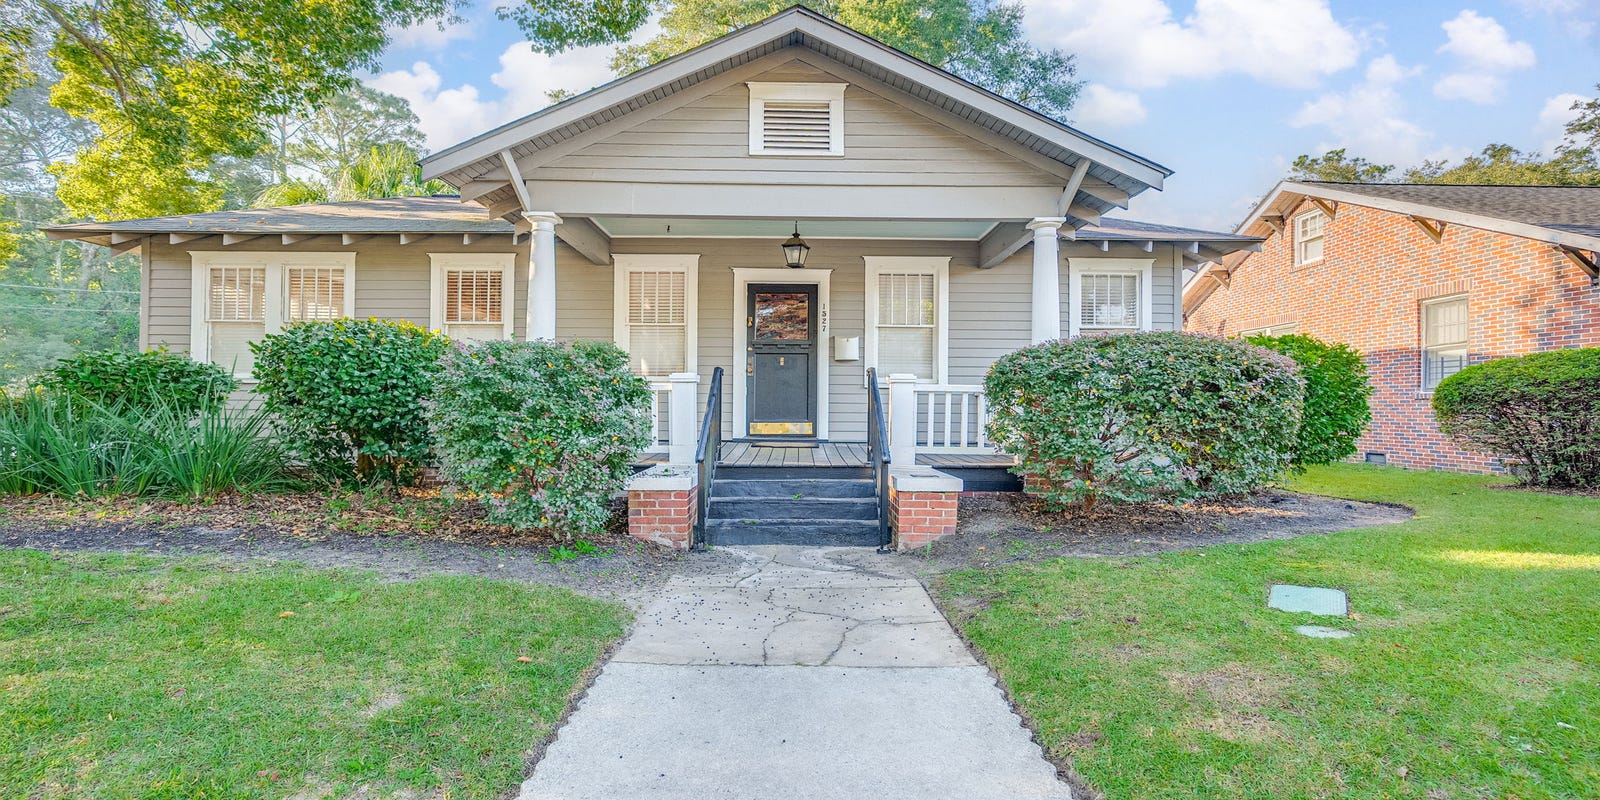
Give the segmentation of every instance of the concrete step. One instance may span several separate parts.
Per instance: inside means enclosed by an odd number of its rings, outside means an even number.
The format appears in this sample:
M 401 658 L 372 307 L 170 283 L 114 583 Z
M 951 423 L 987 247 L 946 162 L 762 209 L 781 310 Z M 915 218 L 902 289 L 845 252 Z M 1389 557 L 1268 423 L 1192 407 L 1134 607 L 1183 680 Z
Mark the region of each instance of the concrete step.
M 757 545 L 782 544 L 812 546 L 876 546 L 880 544 L 879 526 L 877 520 L 837 519 L 820 519 L 801 522 L 739 521 L 715 518 L 706 522 L 706 534 L 708 543 L 713 546 Z
M 714 492 L 708 510 L 708 517 L 712 519 L 752 520 L 763 522 L 788 520 L 801 521 L 824 519 L 847 519 L 876 520 L 878 515 L 877 500 L 871 497 L 759 497 L 729 496 L 719 498 Z M 797 489 L 796 494 L 801 493 L 804 489 Z

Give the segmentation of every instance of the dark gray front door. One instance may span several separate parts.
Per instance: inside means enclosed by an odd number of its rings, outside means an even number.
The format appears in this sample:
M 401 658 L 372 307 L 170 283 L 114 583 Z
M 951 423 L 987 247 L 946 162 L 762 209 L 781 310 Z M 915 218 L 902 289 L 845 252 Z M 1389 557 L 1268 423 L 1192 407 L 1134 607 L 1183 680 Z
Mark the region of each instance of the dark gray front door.
M 816 321 L 817 286 L 813 284 L 752 284 L 748 286 L 747 351 L 747 436 L 814 436 L 816 431 L 817 365 L 818 336 Z

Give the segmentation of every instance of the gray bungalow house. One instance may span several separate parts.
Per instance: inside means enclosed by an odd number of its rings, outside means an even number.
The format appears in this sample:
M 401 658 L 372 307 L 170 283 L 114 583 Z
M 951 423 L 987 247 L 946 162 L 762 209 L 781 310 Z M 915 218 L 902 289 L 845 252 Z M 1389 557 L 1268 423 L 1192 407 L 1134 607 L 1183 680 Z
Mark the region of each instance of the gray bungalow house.
M 635 514 L 637 534 L 681 546 L 703 532 L 711 541 L 873 541 L 888 524 L 905 547 L 953 529 L 954 502 L 921 527 L 896 514 L 892 500 L 926 490 L 942 501 L 964 488 L 992 488 L 978 469 L 1007 463 L 984 441 L 981 380 L 995 358 L 1031 343 L 1102 330 L 1180 329 L 1183 270 L 1256 245 L 1256 238 L 1141 223 L 1108 216 L 1142 191 L 1160 188 L 1170 170 L 906 55 L 803 8 L 795 8 L 427 157 L 422 171 L 459 188 L 460 196 L 390 199 L 61 226 L 49 233 L 139 252 L 143 259 L 141 344 L 172 348 L 250 375 L 249 341 L 296 321 L 347 316 L 405 319 L 465 338 L 610 339 L 622 346 L 659 391 L 660 466 L 639 475 L 632 492 L 687 502 L 662 514 Z M 846 486 L 807 505 L 785 484 L 803 467 L 812 478 L 867 482 L 890 473 L 898 489 Z M 757 492 L 757 478 L 774 482 L 759 510 L 717 491 Z M 880 459 L 872 419 L 881 411 L 888 439 Z M 710 455 L 696 445 L 701 433 L 717 433 Z

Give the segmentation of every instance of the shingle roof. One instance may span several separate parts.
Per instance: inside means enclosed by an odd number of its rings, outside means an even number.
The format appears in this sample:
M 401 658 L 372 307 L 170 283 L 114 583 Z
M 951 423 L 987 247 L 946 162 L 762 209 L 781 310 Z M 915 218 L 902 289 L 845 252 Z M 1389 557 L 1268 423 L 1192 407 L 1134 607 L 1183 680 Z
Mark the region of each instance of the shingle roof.
M 406 197 L 215 212 L 112 222 L 83 222 L 46 228 L 45 232 L 77 236 L 111 233 L 223 233 L 246 234 L 303 233 L 513 233 L 513 225 L 504 219 L 490 218 L 480 207 L 463 204 L 454 194 L 421 197 Z
M 1295 183 L 1305 186 L 1319 186 L 1371 197 L 1418 204 L 1600 238 L 1600 186 L 1513 186 L 1402 184 L 1359 184 L 1309 181 Z
M 1086 226 L 1076 231 L 1075 238 L 1079 240 L 1091 240 L 1178 241 L 1209 241 L 1247 243 L 1260 242 L 1260 238 L 1237 233 L 1209 231 L 1127 219 L 1102 217 L 1099 224 Z

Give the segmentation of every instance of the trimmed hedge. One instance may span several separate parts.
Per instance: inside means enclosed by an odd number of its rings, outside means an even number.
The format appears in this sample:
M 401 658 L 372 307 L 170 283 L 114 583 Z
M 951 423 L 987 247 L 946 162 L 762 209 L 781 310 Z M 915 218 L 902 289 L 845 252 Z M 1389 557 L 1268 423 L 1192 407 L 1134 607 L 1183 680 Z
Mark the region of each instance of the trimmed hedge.
M 1025 479 L 1027 490 L 1051 509 L 1090 513 L 1099 502 L 1177 502 L 1249 491 L 1282 475 L 1291 462 L 1302 414 L 1304 386 L 1293 360 L 1243 341 L 1172 332 L 1145 332 L 1093 336 L 1044 343 L 1011 353 L 994 363 L 984 384 L 992 415 L 987 430 L 992 441 L 1021 461 L 1015 471 Z
M 1249 343 L 1289 356 L 1296 362 L 1306 386 L 1304 413 L 1295 448 L 1294 463 L 1296 467 L 1338 462 L 1356 453 L 1356 441 L 1371 421 L 1369 398 L 1373 390 L 1368 380 L 1365 361 L 1358 351 L 1342 343 L 1331 343 L 1306 335 L 1292 334 L 1278 337 L 1262 336 L 1246 337 Z
M 519 528 L 548 529 L 563 537 L 600 532 L 611 516 L 611 499 L 622 490 L 636 458 L 650 442 L 652 398 L 647 382 L 630 372 L 628 354 L 609 342 L 491 341 L 455 344 L 442 361 L 436 400 L 429 403 L 431 424 L 442 471 L 451 483 L 486 500 L 489 519 Z
M 1593 488 L 1600 485 L 1600 347 L 1551 351 L 1492 361 L 1468 367 L 1442 381 L 1433 394 L 1432 405 L 1442 431 L 1469 448 L 1498 454 L 1508 459 L 1521 481 L 1536 486 Z
M 196 361 L 185 355 L 173 354 L 163 348 L 137 353 L 108 350 L 84 352 L 62 360 L 59 365 L 41 376 L 40 383 L 54 393 L 84 398 L 100 405 L 148 408 L 158 405 L 164 410 L 179 414 L 194 414 L 205 408 L 221 405 L 238 385 L 233 377 L 216 365 Z
M 440 357 L 450 347 L 447 338 L 408 322 L 373 319 L 300 322 L 250 345 L 256 357 L 254 372 L 266 410 L 276 415 L 286 440 L 294 443 L 309 467 L 326 480 L 342 480 L 410 482 L 429 458 L 432 446 L 423 403 L 432 393 Z

